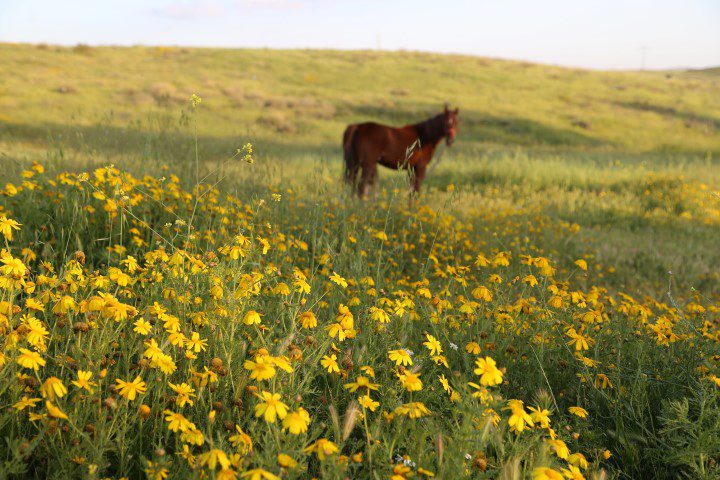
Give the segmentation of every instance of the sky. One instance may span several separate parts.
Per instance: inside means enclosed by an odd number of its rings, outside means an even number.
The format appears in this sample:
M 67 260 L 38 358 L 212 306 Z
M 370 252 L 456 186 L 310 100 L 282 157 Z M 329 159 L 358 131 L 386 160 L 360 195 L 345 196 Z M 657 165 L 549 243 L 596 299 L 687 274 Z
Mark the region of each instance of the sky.
M 414 50 L 477 55 L 597 69 L 638 69 L 701 68 L 720 65 L 720 0 L 330 0 L 0 0 L 0 42 L 22 42 L 73 45 L 80 43 L 95 45 L 177 45 L 186 46 Z

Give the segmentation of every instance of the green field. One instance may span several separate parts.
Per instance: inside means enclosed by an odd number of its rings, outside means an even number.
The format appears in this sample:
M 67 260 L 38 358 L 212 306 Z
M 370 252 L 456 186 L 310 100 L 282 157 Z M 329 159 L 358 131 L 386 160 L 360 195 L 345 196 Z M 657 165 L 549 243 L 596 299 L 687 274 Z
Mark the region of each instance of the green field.
M 597 72 L 481 58 L 413 53 L 192 49 L 170 48 L 66 48 L 7 44 L 0 47 L 3 56 L 1 102 L 3 125 L 14 129 L 15 141 L 47 139 L 47 132 L 82 135 L 88 145 L 104 154 L 143 154 L 142 148 L 155 134 L 174 127 L 178 111 L 195 92 L 207 102 L 199 115 L 198 132 L 201 141 L 210 144 L 204 155 L 210 158 L 227 154 L 238 141 L 252 140 L 265 155 L 335 154 L 340 133 L 348 122 L 371 118 L 391 123 L 413 122 L 437 111 L 444 102 L 460 105 L 464 117 L 463 141 L 457 145 L 458 154 L 478 155 L 494 147 L 524 147 L 535 151 L 576 150 L 597 152 L 716 153 L 720 151 L 718 135 L 718 76 L 712 72 Z M 153 156 L 171 155 L 175 161 L 182 151 L 165 151 L 159 147 Z M 100 140 L 112 133 L 116 143 Z M 68 145 L 77 145 L 78 139 L 67 138 Z
M 581 226 L 580 245 L 597 255 L 600 264 L 617 267 L 617 287 L 658 297 L 665 291 L 669 270 L 677 277 L 684 295 L 693 286 L 706 293 L 717 293 L 720 250 L 713 246 L 719 217 L 717 191 L 720 185 L 720 79 L 715 70 L 664 72 L 601 72 L 482 58 L 411 53 L 197 49 L 160 47 L 110 48 L 37 46 L 0 44 L 0 153 L 4 162 L 15 166 L 33 160 L 57 162 L 58 168 L 114 164 L 138 173 L 158 173 L 162 164 L 188 171 L 187 181 L 195 181 L 196 150 L 204 172 L 221 172 L 224 186 L 245 190 L 287 185 L 302 188 L 310 195 L 339 191 L 341 164 L 340 138 L 346 124 L 368 119 L 399 125 L 423 120 L 439 111 L 445 101 L 462 108 L 459 141 L 431 171 L 426 184 L 432 190 L 443 190 L 452 183 L 461 194 L 453 206 L 462 208 L 465 200 L 489 208 L 533 209 Z M 247 141 L 253 144 L 258 163 L 250 170 L 227 160 Z M 183 113 L 193 92 L 204 100 L 190 125 Z M 383 185 L 405 188 L 403 175 L 382 170 Z
M 128 477 L 231 478 L 261 469 L 284 478 L 423 478 L 544 478 L 542 468 L 561 470 L 566 478 L 657 478 L 716 478 L 720 473 L 720 133 L 720 76 L 717 71 L 601 72 L 494 59 L 409 52 L 78 47 L 0 44 L 0 240 L 4 239 L 0 283 L 0 335 L 6 348 L 0 356 L 0 436 L 8 446 L 0 461 L 10 478 Z M 399 126 L 438 114 L 446 102 L 461 109 L 458 136 L 452 148 L 441 146 L 419 198 L 409 211 L 407 174 L 381 169 L 379 186 L 368 201 L 357 200 L 342 183 L 341 135 L 347 124 L 369 119 Z M 256 412 L 260 392 L 278 392 L 293 411 L 309 410 L 309 431 L 298 433 Z M 517 417 L 516 398 L 552 413 L 552 424 L 519 431 L 507 422 Z M 135 400 L 116 387 L 138 375 L 148 384 Z M 175 431 L 162 420 L 169 410 L 195 422 Z M 94 390 L 70 386 L 79 371 L 93 372 Z M 196 392 L 195 404 L 178 401 L 180 382 Z M 68 387 L 68 396 L 48 394 L 48 377 Z M 405 348 L 414 351 L 414 367 L 392 358 Z M 254 449 L 238 444 L 238 428 L 250 435 Z M 48 360 L 44 369 L 31 369 L 33 352 Z M 421 374 L 424 385 L 414 391 L 407 375 Z M 317 316 L 317 328 L 301 322 L 305 311 Z M 377 411 L 357 395 L 364 391 L 380 404 Z M 582 457 L 565 455 L 554 434 Z M 249 377 L 261 367 L 272 371 L 270 378 Z M 328 438 L 338 451 L 317 452 Z M 338 371 L 320 362 L 335 354 Z M 7 218 L 22 224 L 10 236 Z M 443 355 L 424 344 L 438 339 Z M 586 419 L 571 410 L 578 405 L 590 413 Z M 44 402 L 21 408 L 24 397 Z M 498 372 L 481 362 L 497 360 Z M 277 458 L 288 454 L 298 465 Z

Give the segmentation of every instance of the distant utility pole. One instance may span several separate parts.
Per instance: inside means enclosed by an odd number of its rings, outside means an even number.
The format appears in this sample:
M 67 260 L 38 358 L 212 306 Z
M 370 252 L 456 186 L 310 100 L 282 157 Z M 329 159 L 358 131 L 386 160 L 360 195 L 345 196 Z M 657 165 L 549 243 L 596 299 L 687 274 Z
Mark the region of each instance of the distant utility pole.
M 641 49 L 641 70 L 645 70 L 646 62 L 646 55 L 648 47 L 646 46 L 642 46 Z

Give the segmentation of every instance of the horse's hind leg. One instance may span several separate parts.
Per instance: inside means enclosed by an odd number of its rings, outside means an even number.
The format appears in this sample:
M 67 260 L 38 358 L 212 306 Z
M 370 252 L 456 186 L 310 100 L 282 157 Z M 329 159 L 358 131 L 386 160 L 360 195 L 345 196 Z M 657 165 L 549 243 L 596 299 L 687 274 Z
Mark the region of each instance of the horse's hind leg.
M 345 183 L 354 189 L 357 183 L 357 178 L 360 168 L 360 167 L 356 162 L 352 162 L 347 165 L 345 173 Z
M 355 189 L 357 177 L 360 165 L 355 151 L 354 138 L 357 129 L 357 125 L 351 125 L 346 128 L 343 137 L 343 151 L 345 166 L 344 174 L 345 178 L 345 183 Z
M 360 181 L 358 187 L 358 196 L 361 198 L 365 198 L 369 192 L 370 187 L 374 184 L 377 176 L 377 164 L 374 162 L 364 162 L 362 167 L 362 171 Z

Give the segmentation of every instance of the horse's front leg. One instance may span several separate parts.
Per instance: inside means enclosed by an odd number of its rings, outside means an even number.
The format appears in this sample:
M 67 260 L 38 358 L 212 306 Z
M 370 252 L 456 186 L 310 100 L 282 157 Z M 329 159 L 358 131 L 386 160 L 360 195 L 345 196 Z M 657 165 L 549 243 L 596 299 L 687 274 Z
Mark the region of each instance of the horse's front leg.
M 408 168 L 410 182 L 408 196 L 408 208 L 412 207 L 414 198 L 419 195 L 421 183 L 424 178 L 426 171 L 426 165 L 415 165 Z
M 407 184 L 408 190 L 408 194 L 412 195 L 413 191 L 414 193 L 416 174 L 416 165 L 407 165 L 404 169 L 406 170 L 408 183 Z
M 413 184 L 413 190 L 416 195 L 419 195 L 421 185 L 425 177 L 427 165 L 418 165 L 414 167 Z

